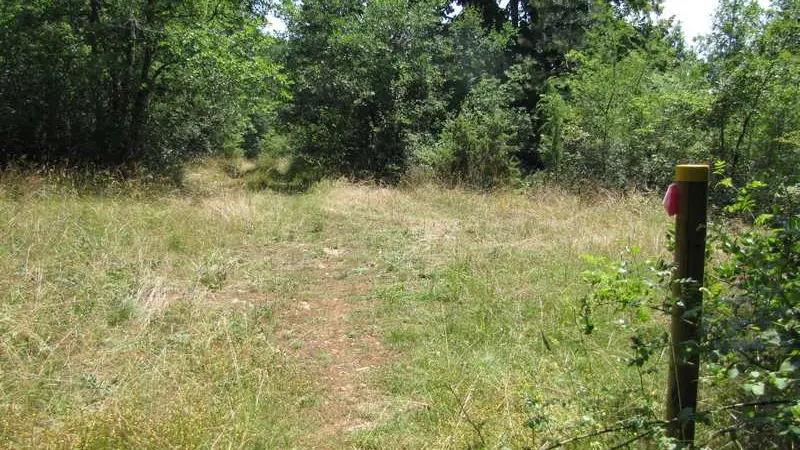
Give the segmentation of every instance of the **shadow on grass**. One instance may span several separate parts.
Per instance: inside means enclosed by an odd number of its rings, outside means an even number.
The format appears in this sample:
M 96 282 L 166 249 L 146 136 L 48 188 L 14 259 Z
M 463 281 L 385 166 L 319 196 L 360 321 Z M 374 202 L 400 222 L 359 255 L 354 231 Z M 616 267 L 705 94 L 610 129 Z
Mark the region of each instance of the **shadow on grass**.
M 303 157 L 284 157 L 278 158 L 262 157 L 257 166 L 244 174 L 247 188 L 256 191 L 268 189 L 282 193 L 293 194 L 300 194 L 306 192 L 317 182 L 322 179 L 322 170 Z

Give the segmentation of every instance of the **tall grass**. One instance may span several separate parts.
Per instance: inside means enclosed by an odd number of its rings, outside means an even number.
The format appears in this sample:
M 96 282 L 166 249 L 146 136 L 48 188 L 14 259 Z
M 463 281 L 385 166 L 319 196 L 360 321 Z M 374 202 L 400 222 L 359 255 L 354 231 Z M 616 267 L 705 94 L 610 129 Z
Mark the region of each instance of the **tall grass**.
M 659 255 L 667 223 L 654 199 L 636 195 L 605 194 L 585 199 L 551 188 L 483 194 L 425 186 L 400 190 L 325 181 L 301 196 L 249 191 L 207 163 L 191 169 L 184 189 L 81 189 L 51 177 L 5 176 L 0 190 L 0 448 L 452 448 L 539 445 L 619 414 L 660 389 L 660 374 L 641 380 L 623 365 L 628 345 L 613 328 L 594 336 L 581 335 L 576 301 L 583 293 L 584 254 L 617 255 L 627 247 L 640 247 L 645 258 Z

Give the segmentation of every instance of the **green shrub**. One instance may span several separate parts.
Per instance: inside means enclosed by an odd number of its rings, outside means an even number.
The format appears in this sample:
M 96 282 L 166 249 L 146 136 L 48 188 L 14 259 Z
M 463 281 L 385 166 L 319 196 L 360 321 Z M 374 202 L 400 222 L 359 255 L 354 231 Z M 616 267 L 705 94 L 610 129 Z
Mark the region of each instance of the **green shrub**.
M 757 216 L 753 225 L 737 233 L 719 224 L 711 227 L 703 304 L 701 335 L 698 345 L 703 366 L 700 393 L 703 403 L 695 418 L 706 424 L 706 430 L 699 438 L 735 441 L 747 448 L 794 448 L 800 441 L 800 387 L 798 375 L 800 367 L 800 185 L 777 189 L 769 212 Z M 612 264 L 608 269 L 588 273 L 586 278 L 592 286 L 592 293 L 583 300 L 582 313 L 585 331 L 590 334 L 598 325 L 594 321 L 598 309 L 611 308 L 638 316 L 642 325 L 629 327 L 633 344 L 633 355 L 628 361 L 631 367 L 654 369 L 658 366 L 658 356 L 669 342 L 662 333 L 654 332 L 649 314 L 653 310 L 668 311 L 671 304 L 669 265 L 632 260 Z M 725 208 L 728 213 L 745 213 L 759 210 L 749 191 L 765 184 L 754 182 L 739 190 L 734 203 Z M 654 435 L 664 426 L 662 421 L 652 421 Z M 657 416 L 659 411 L 644 412 L 642 418 Z
M 520 177 L 514 154 L 517 153 L 531 129 L 529 118 L 523 113 L 510 107 L 511 96 L 507 87 L 495 79 L 490 78 L 482 81 L 471 91 L 457 116 L 447 121 L 439 138 L 434 144 L 420 146 L 415 154 L 416 162 L 424 167 L 429 167 L 439 178 L 452 184 L 463 184 L 471 187 L 486 188 L 507 184 Z
M 792 448 L 800 443 L 800 339 L 800 186 L 778 188 L 769 212 L 757 216 L 753 226 L 736 235 L 720 229 L 716 234 L 715 247 L 726 257 L 711 265 L 711 274 L 707 279 L 708 291 L 705 301 L 703 350 L 708 359 L 708 370 L 712 395 L 720 404 L 745 405 L 730 409 L 728 419 L 737 430 L 732 436 L 746 444 L 763 446 L 764 438 L 769 435 L 769 448 Z M 730 212 L 744 212 L 757 208 L 748 192 L 761 183 L 752 183 L 740 190 L 735 203 L 726 208 Z

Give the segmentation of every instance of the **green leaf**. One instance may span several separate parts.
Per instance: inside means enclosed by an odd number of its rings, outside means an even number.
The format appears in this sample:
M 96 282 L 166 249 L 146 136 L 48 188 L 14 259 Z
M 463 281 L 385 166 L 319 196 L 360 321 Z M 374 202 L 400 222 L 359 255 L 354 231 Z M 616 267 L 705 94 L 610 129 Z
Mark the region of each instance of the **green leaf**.
M 765 391 L 765 387 L 763 382 L 759 382 L 755 383 L 748 383 L 743 385 L 743 388 L 745 391 L 757 396 L 762 396 Z
M 773 385 L 779 390 L 784 390 L 790 384 L 792 380 L 791 379 L 775 377 L 772 381 Z
M 774 217 L 774 215 L 772 214 L 761 214 L 756 218 L 755 223 L 758 225 L 765 225 L 771 221 Z
M 733 188 L 733 183 L 732 178 L 728 177 L 727 177 L 718 182 L 717 185 L 718 187 Z
M 713 169 L 713 173 L 717 175 L 722 175 L 724 172 L 726 168 L 727 164 L 724 160 L 718 160 L 714 162 Z
M 790 359 L 785 359 L 782 363 L 779 369 L 780 374 L 781 373 L 789 373 L 793 372 L 797 369 L 797 365 Z

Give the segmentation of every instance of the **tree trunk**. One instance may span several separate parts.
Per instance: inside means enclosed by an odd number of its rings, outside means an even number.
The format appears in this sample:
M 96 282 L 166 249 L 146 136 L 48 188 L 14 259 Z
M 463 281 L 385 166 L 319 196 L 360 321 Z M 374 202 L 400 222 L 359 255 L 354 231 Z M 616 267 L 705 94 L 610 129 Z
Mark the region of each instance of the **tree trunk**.
M 507 7 L 510 14 L 512 26 L 516 28 L 519 26 L 519 4 L 520 0 L 510 0 Z
M 78 151 L 87 152 L 94 152 L 94 156 L 91 159 L 97 160 L 98 156 L 107 149 L 106 117 L 104 103 L 104 97 L 102 93 L 103 82 L 102 77 L 102 64 L 100 60 L 99 38 L 100 16 L 100 12 L 102 8 L 101 0 L 91 0 L 90 4 L 89 21 L 89 29 L 87 33 L 87 39 L 90 49 L 91 60 L 90 75 L 90 98 L 94 108 L 94 149 L 83 149 Z
M 134 78 L 137 88 L 131 111 L 128 132 L 128 140 L 125 155 L 125 161 L 140 160 L 142 145 L 143 130 L 147 119 L 147 112 L 153 80 L 150 75 L 154 61 L 156 44 L 150 38 L 144 38 L 144 51 L 140 64 L 138 77 Z M 149 27 L 154 26 L 156 0 L 148 0 L 144 13 L 145 25 Z

